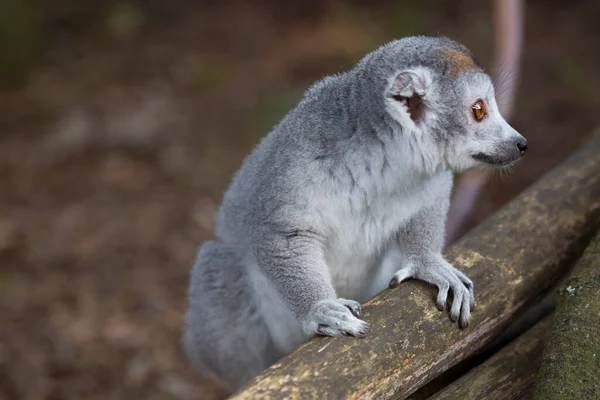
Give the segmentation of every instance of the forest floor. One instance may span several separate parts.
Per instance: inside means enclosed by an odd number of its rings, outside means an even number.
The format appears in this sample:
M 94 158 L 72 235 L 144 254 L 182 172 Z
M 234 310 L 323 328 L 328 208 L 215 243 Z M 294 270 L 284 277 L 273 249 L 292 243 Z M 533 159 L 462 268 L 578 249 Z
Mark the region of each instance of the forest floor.
M 322 2 L 311 0 L 297 4 L 271 0 L 252 5 L 247 1 L 210 2 L 112 2 L 121 8 L 101 9 L 103 18 L 87 26 L 69 24 L 62 15 L 55 16 L 42 59 L 21 82 L 0 93 L 0 399 L 214 399 L 219 391 L 186 364 L 179 342 L 190 267 L 199 245 L 213 234 L 213 214 L 232 175 L 247 152 L 296 101 L 314 79 L 349 68 L 359 57 L 391 38 L 416 33 L 447 35 L 466 43 L 488 67 L 492 50 L 491 11 L 486 2 L 471 1 Z M 530 1 L 527 6 L 523 77 L 517 95 L 513 126 L 529 139 L 530 151 L 512 174 L 491 180 L 478 204 L 472 225 L 482 220 L 578 148 L 600 124 L 600 7 L 597 1 Z

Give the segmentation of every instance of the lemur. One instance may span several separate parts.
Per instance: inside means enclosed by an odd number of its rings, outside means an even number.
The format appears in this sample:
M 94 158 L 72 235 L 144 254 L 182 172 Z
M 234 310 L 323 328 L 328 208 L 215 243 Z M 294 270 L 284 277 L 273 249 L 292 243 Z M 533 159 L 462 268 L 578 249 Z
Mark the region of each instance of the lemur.
M 314 335 L 362 337 L 370 327 L 361 317 L 359 305 L 387 287 L 391 288 L 410 278 L 421 280 L 437 288 L 437 308 L 444 310 L 451 291 L 450 318 L 467 328 L 474 303 L 474 283 L 442 257 L 445 224 L 453 180 L 452 172 L 483 166 L 506 166 L 523 158 L 528 141 L 507 123 L 499 113 L 492 81 L 467 47 L 445 37 L 415 36 L 394 40 L 369 53 L 347 72 L 323 78 L 308 89 L 298 105 L 286 114 L 245 159 L 224 196 L 217 218 L 216 240 L 202 244 L 191 273 L 183 339 L 184 350 L 192 363 L 234 391 Z

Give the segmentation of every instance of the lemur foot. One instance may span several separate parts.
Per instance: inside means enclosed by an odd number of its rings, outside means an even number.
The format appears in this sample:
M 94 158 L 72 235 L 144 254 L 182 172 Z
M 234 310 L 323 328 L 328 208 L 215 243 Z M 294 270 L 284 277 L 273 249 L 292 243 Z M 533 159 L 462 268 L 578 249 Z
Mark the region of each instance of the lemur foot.
M 303 324 L 303 329 L 306 335 L 311 335 L 316 334 L 328 336 L 346 336 L 363 337 L 367 332 L 369 328 L 368 324 L 360 319 L 360 304 L 355 301 L 340 298 L 335 300 L 324 300 L 316 304 L 311 311 Z
M 469 326 L 470 320 L 470 314 L 474 307 L 474 286 L 472 281 L 463 273 L 444 260 L 443 259 L 433 262 L 422 263 L 418 265 L 412 264 L 402 268 L 395 273 L 389 284 L 390 289 L 396 287 L 404 280 L 410 278 L 418 279 L 423 281 L 438 288 L 438 292 L 436 304 L 439 310 L 442 311 L 446 308 L 449 288 L 452 290 L 453 299 L 450 311 L 450 319 L 454 322 L 458 320 L 460 328 L 465 328 Z

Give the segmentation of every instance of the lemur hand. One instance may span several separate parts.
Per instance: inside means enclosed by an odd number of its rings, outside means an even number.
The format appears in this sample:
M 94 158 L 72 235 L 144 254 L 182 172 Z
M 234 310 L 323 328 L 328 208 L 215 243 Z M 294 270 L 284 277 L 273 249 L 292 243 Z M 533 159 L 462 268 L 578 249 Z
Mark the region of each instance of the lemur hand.
M 395 273 L 389 284 L 390 289 L 396 287 L 404 280 L 410 278 L 421 280 L 438 288 L 438 292 L 436 304 L 439 310 L 445 310 L 449 289 L 452 290 L 453 299 L 450 311 L 450 317 L 453 322 L 460 318 L 459 323 L 460 328 L 467 328 L 470 322 L 470 314 L 474 307 L 474 289 L 473 282 L 463 273 L 439 256 L 430 258 L 419 262 L 413 262 L 409 263 Z
M 316 334 L 328 336 L 348 336 L 363 337 L 369 329 L 369 325 L 360 319 L 360 304 L 355 301 L 339 298 L 335 300 L 325 300 L 321 301 L 315 305 L 306 318 L 302 325 L 304 333 L 310 336 Z

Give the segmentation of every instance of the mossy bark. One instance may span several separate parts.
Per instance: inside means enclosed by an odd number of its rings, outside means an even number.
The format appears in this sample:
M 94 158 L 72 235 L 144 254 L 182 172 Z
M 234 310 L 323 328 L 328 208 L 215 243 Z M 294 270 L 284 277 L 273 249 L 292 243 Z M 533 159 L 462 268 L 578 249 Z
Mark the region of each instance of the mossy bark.
M 257 377 L 247 388 L 236 395 L 234 399 L 278 398 L 307 399 L 403 399 L 462 360 L 473 355 L 501 332 L 518 313 L 553 287 L 580 255 L 600 223 L 600 137 L 596 137 L 567 161 L 544 177 L 450 248 L 446 255 L 447 259 L 470 276 L 475 283 L 476 303 L 470 328 L 461 330 L 449 321 L 447 312 L 439 312 L 434 305 L 435 289 L 414 281 L 408 282 L 395 289 L 386 290 L 364 305 L 363 317 L 372 327 L 365 339 L 316 337 Z
M 600 232 L 592 242 L 576 265 L 571 276 L 559 294 L 555 321 L 551 335 L 545 347 L 542 366 L 537 384 L 535 399 L 545 400 L 576 399 L 600 399 Z
M 468 373 L 429 398 L 429 400 L 469 399 L 506 400 L 520 399 L 530 395 L 540 368 L 544 341 L 548 335 L 552 324 L 551 317 L 547 317 L 496 353 L 482 364 L 473 369 Z

